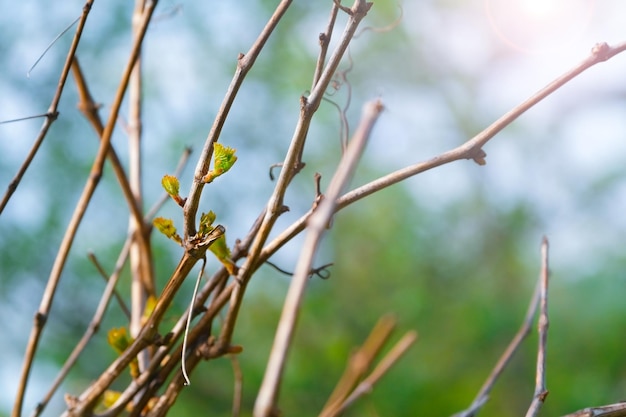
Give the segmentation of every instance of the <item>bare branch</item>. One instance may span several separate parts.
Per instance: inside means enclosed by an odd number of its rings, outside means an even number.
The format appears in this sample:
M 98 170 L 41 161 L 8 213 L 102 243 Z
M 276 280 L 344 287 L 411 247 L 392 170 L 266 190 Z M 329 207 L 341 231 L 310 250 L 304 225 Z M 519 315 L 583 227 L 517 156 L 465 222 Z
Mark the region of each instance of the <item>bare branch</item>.
M 547 238 L 545 236 L 542 241 L 541 252 L 542 258 L 540 286 L 540 299 L 539 303 L 540 313 L 538 322 L 539 344 L 537 359 L 536 381 L 535 390 L 532 402 L 527 412 L 526 417 L 533 417 L 537 416 L 548 394 L 546 386 L 546 358 L 547 334 L 549 325 L 548 312 L 548 282 L 549 278 L 548 251 L 549 246 Z
M 313 77 L 312 90 L 318 82 L 326 62 L 326 57 L 328 49 L 332 36 L 333 30 L 335 25 L 337 14 L 340 6 L 336 3 L 332 5 L 329 20 L 325 31 L 319 34 L 320 52 L 316 63 L 315 72 Z
M 296 324 L 303 295 L 313 258 L 316 252 L 325 229 L 335 210 L 336 199 L 352 175 L 375 122 L 383 108 L 381 101 L 368 102 L 364 108 L 362 120 L 329 185 L 326 195 L 308 222 L 308 230 L 298 263 L 288 291 L 265 373 L 254 408 L 254 417 L 264 417 L 272 415 L 275 408 L 287 354 L 290 346 Z
M 374 386 L 380 379 L 400 358 L 417 339 L 417 332 L 411 331 L 406 333 L 403 337 L 390 351 L 381 361 L 377 367 L 358 385 L 350 395 L 333 414 L 329 414 L 329 416 L 336 416 L 343 412 L 348 407 L 352 404 L 359 398 L 366 394 L 370 393 Z
M 561 417 L 626 417 L 626 402 L 620 402 L 618 403 L 612 404 L 604 406 L 586 408 L 570 414 Z
M 76 404 L 67 411 L 63 416 L 68 417 L 68 413 L 75 415 L 81 415 L 92 408 L 98 398 L 122 372 L 139 352 L 153 342 L 157 331 L 157 327 L 183 282 L 197 261 L 203 258 L 206 251 L 213 242 L 226 232 L 222 226 L 218 225 L 193 248 L 187 249 L 163 291 L 151 315 L 138 336 L 134 341 L 80 397 L 76 400 Z M 121 397 L 112 408 L 110 412 L 114 410 L 121 411 L 126 402 L 130 401 L 130 398 Z
M 626 42 L 615 46 L 611 47 L 605 43 L 598 44 L 593 48 L 590 56 L 582 62 L 549 84 L 534 95 L 502 116 L 494 123 L 465 143 L 458 147 L 445 152 L 426 161 L 415 164 L 386 175 L 351 191 L 340 198 L 338 204 L 338 210 L 371 194 L 425 171 L 457 160 L 472 159 L 482 165 L 486 155 L 482 149 L 485 144 L 498 133 L 529 109 L 534 106 L 577 76 L 594 65 L 607 60 L 620 53 L 626 51 Z
M 229 346 L 239 310 L 247 284 L 258 264 L 258 258 L 273 226 L 277 219 L 285 210 L 283 203 L 285 193 L 292 179 L 301 167 L 300 155 L 305 142 L 313 115 L 319 107 L 324 93 L 344 54 L 359 24 L 369 10 L 372 4 L 361 0 L 355 0 L 353 8 L 354 12 L 347 23 L 339 44 L 334 51 L 318 82 L 308 98 L 301 97 L 301 107 L 300 116 L 274 190 L 268 202 L 264 217 L 258 232 L 254 239 L 245 263 L 240 267 L 237 279 L 240 284 L 235 289 L 218 343 L 222 346 Z
M 213 144 L 218 140 L 231 107 L 247 74 L 254 64 L 262 49 L 280 20 L 283 16 L 293 0 L 282 0 L 257 39 L 248 52 L 239 56 L 237 68 L 206 140 L 195 171 L 194 178 L 184 209 L 184 236 L 193 236 L 196 232 L 196 217 L 201 194 L 204 186 L 202 179 L 208 172 L 213 150 Z
M 525 316 L 521 326 L 499 359 L 491 373 L 486 380 L 468 409 L 453 415 L 453 417 L 473 417 L 488 400 L 491 391 L 497 380 L 511 360 L 522 342 L 530 333 L 539 302 L 541 281 L 538 280 L 536 288 L 529 305 Z
M 392 316 L 388 315 L 380 318 L 370 333 L 369 337 L 358 350 L 352 354 L 342 375 L 322 410 L 319 417 L 329 417 L 336 414 L 337 410 L 350 394 L 358 383 L 369 369 L 385 343 L 390 336 L 397 322 Z
M 90 10 L 94 0 L 86 0 L 78 25 L 63 68 L 60 77 L 54 96 L 46 114 L 46 118 L 32 147 L 15 177 L 11 181 L 5 194 L 0 202 L 0 214 L 1 214 L 12 196 L 46 136 L 48 131 L 58 115 L 58 105 L 70 70 L 70 66 L 77 48 Z M 30 365 L 23 368 L 15 404 L 12 413 L 12 417 L 16 417 L 20 415 L 23 399 L 26 379 L 30 369 Z

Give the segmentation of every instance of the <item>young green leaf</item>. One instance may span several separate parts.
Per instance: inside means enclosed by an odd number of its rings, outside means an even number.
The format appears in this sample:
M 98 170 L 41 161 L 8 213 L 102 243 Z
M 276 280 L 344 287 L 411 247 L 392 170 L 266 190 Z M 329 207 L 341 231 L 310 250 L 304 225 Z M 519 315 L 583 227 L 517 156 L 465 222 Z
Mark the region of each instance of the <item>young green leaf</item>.
M 147 298 L 141 320 L 142 325 L 145 324 L 155 308 L 157 303 L 157 298 L 153 295 L 151 295 Z
M 205 183 L 210 183 L 216 178 L 225 173 L 232 167 L 237 160 L 237 156 L 235 155 L 236 149 L 230 147 L 226 147 L 219 143 L 214 143 L 214 152 L 213 156 L 214 162 L 214 166 L 212 170 L 203 177 L 202 181 Z
M 104 393 L 103 396 L 102 400 L 102 404 L 105 408 L 109 408 L 112 407 L 121 395 L 122 393 L 118 391 L 110 390 L 107 389 Z
M 182 245 L 182 241 L 181 237 L 177 234 L 177 230 L 173 223 L 171 219 L 160 217 L 158 217 L 153 220 L 153 225 L 162 233 L 169 238 L 173 240 Z
M 183 198 L 179 195 L 180 186 L 179 181 L 175 176 L 168 175 L 164 175 L 162 179 L 162 185 L 165 190 L 170 196 L 172 198 L 182 207 L 185 202 Z
M 231 256 L 231 252 L 226 243 L 225 235 L 223 235 L 215 241 L 209 248 L 209 249 L 218 259 L 226 268 L 230 275 L 236 275 L 236 264 L 232 261 Z
M 200 235 L 205 235 L 209 233 L 213 228 L 212 225 L 216 218 L 216 214 L 212 211 L 207 212 L 209 213 L 202 213 L 200 221 L 200 226 L 199 231 Z
M 125 327 L 118 328 L 114 328 L 110 329 L 107 336 L 108 342 L 119 355 L 132 343 L 132 339 L 128 336 L 127 331 Z
M 113 328 L 109 331 L 107 336 L 108 342 L 118 354 L 122 354 L 126 349 L 134 340 L 128 335 L 125 327 L 121 327 L 119 328 Z M 130 373 L 133 378 L 137 378 L 139 375 L 139 369 L 138 362 L 137 358 L 134 358 L 129 365 Z

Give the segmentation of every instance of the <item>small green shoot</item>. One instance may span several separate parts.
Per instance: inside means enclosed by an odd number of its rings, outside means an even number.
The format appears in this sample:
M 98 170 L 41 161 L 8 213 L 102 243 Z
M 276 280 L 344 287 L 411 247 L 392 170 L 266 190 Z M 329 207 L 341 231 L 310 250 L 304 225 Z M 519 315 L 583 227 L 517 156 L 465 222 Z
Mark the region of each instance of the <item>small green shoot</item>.
M 226 147 L 219 143 L 214 143 L 214 153 L 213 155 L 214 165 L 213 169 L 202 178 L 203 183 L 210 183 L 216 178 L 227 172 L 234 164 L 237 160 L 237 156 L 235 155 L 236 149 L 230 147 Z
M 179 194 L 180 187 L 179 180 L 174 176 L 168 175 L 164 175 L 161 182 L 163 187 L 170 197 L 175 200 L 178 205 L 182 207 L 185 203 L 185 199 L 182 198 Z
M 177 230 L 173 223 L 171 219 L 160 217 L 158 217 L 153 220 L 153 225 L 164 235 L 182 245 L 182 241 L 181 236 L 177 234 Z

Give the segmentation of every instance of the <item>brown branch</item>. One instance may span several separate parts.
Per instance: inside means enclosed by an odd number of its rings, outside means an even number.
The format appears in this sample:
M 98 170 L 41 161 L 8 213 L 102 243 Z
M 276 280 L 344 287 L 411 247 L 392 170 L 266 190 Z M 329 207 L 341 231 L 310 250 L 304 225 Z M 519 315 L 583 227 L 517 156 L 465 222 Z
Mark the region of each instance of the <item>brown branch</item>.
M 330 14 L 329 20 L 325 31 L 319 34 L 320 49 L 316 65 L 311 89 L 314 89 L 319 80 L 326 62 L 326 58 L 336 20 L 337 15 L 339 8 L 337 4 L 333 3 Z
M 141 252 L 149 254 L 150 251 L 148 239 L 148 234 L 149 230 L 144 221 L 141 208 L 141 201 L 136 198 L 135 193 L 123 166 L 113 146 L 110 146 L 107 156 L 112 166 L 117 179 L 129 208 L 134 224 L 141 225 L 140 229 L 136 238 L 140 247 Z M 95 102 L 92 97 L 86 81 L 77 58 L 72 61 L 72 70 L 77 86 L 79 98 L 78 108 L 90 123 L 98 135 L 98 139 L 102 137 L 104 127 L 98 112 L 99 107 Z M 149 275 L 145 280 L 145 286 L 152 295 L 155 293 L 154 284 L 148 272 L 142 275 Z
M 51 104 L 47 112 L 48 116 L 45 121 L 36 140 L 27 157 L 14 178 L 9 185 L 8 189 L 0 204 L 0 215 L 14 192 L 44 139 L 50 127 L 58 114 L 58 106 L 74 55 L 81 37 L 93 0 L 88 0 L 83 7 L 83 12 L 80 19 L 69 51 Z M 12 417 L 20 417 L 22 412 L 23 402 L 26 388 L 28 380 L 41 332 L 45 324 L 46 317 L 49 311 L 49 304 L 42 301 L 43 307 L 35 314 L 33 328 L 31 332 L 25 354 L 12 413 Z
M 148 320 L 135 340 L 77 400 L 64 416 L 69 412 L 74 416 L 83 415 L 92 409 L 99 397 L 141 351 L 153 342 L 157 333 L 157 327 L 183 282 L 197 261 L 203 258 L 208 247 L 226 231 L 219 225 L 193 247 L 187 248 L 176 269 L 173 273 Z M 124 404 L 120 398 L 112 408 L 120 411 Z
M 370 393 L 374 386 L 380 379 L 401 357 L 417 339 L 417 332 L 413 331 L 408 331 L 403 337 L 390 351 L 381 361 L 378 365 L 354 390 L 348 398 L 336 409 L 334 413 L 327 415 L 330 417 L 340 415 L 344 410 L 355 402 L 359 398 L 366 394 Z
M 46 114 L 46 118 L 34 143 L 26 158 L 15 176 L 11 181 L 0 203 L 0 214 L 2 213 L 9 200 L 19 185 L 22 178 L 40 147 L 48 132 L 52 124 L 58 116 L 58 107 L 62 94 L 70 69 L 71 63 L 81 38 L 83 30 L 94 0 L 86 0 L 77 27 L 76 31 L 69 50 L 51 103 Z M 25 391 L 25 387 L 30 369 L 30 364 L 25 363 L 23 367 L 15 403 L 12 413 L 12 417 L 18 417 L 21 413 L 22 404 Z
M 490 374 L 477 394 L 469 408 L 461 412 L 454 414 L 454 417 L 471 417 L 475 416 L 483 405 L 488 401 L 490 393 L 498 379 L 517 351 L 522 342 L 530 333 L 537 309 L 540 303 L 542 287 L 543 268 L 539 278 L 535 290 L 531 299 L 525 316 L 521 326 L 501 356 Z M 542 253 L 543 251 L 543 243 L 542 245 Z
M 182 355 L 182 345 L 173 352 L 171 350 L 184 331 L 185 324 L 189 313 L 189 308 L 178 320 L 168 335 L 168 343 L 159 347 L 153 357 L 150 366 L 123 392 L 114 406 L 101 417 L 118 415 L 131 400 L 137 400 L 135 396 L 139 390 L 150 382 L 150 386 L 142 391 L 141 401 L 152 395 L 162 386 L 158 381 L 165 381 L 174 368 L 180 368 L 180 359 Z M 233 288 L 232 284 L 224 289 L 221 286 L 229 275 L 227 271 L 223 266 L 210 278 L 198 296 L 191 311 L 195 311 L 207 300 L 211 293 L 217 291 L 216 296 L 209 307 L 200 319 L 189 333 L 188 340 L 189 350 L 194 353 L 188 357 L 197 356 L 197 352 L 194 347 L 200 344 L 202 338 L 206 341 L 206 336 L 210 331 L 213 320 L 228 301 Z M 233 259 L 239 259 L 247 253 L 251 240 L 259 226 L 259 218 L 252 227 L 248 236 L 235 247 L 232 254 Z M 198 361 L 187 358 L 187 370 L 191 373 Z M 228 352 L 224 351 L 213 350 L 206 359 L 219 356 Z M 163 402 L 158 407 L 164 407 L 169 403 Z M 153 376 L 158 372 L 159 376 Z
M 141 330 L 146 301 L 150 297 L 156 295 L 151 247 L 148 243 L 150 229 L 143 221 L 142 217 L 131 215 L 128 223 L 129 234 L 132 238 L 129 256 L 131 275 L 131 318 L 129 328 L 131 337 L 136 338 Z M 142 73 L 141 50 L 131 73 L 129 84 L 128 146 L 129 156 L 129 181 L 134 203 L 141 209 L 143 204 L 143 195 L 141 175 L 142 171 Z M 132 20 L 132 30 L 134 39 L 141 34 L 141 18 L 146 7 L 145 0 L 136 0 Z M 149 351 L 143 351 L 138 356 L 138 365 L 140 371 L 146 368 L 149 362 Z
M 120 253 L 116 262 L 113 273 L 110 277 L 103 275 L 108 284 L 101 298 L 99 305 L 93 318 L 85 333 L 64 364 L 45 396 L 38 404 L 30 417 L 35 417 L 41 414 L 56 391 L 86 346 L 87 341 L 99 330 L 99 326 L 104 315 L 105 311 L 104 307 L 108 305 L 111 292 L 109 285 L 113 285 L 113 293 L 117 298 L 123 311 L 130 318 L 130 313 L 124 303 L 115 289 L 115 283 L 118 279 L 128 257 L 132 236 L 128 236 L 123 248 Z M 149 222 L 158 210 L 162 204 L 170 198 L 168 194 L 164 192 L 162 198 L 156 202 L 144 219 L 145 224 Z M 182 156 L 175 170 L 175 175 L 179 175 L 182 170 L 189 155 L 191 149 L 186 149 Z M 90 256 L 100 273 L 104 273 L 103 269 L 96 260 L 92 253 Z
M 545 236 L 542 241 L 541 250 L 542 261 L 540 279 L 540 288 L 539 307 L 540 311 L 538 323 L 539 343 L 537 358 L 536 381 L 535 389 L 533 399 L 525 417 L 536 417 L 538 414 L 548 394 L 546 386 L 546 358 L 547 334 L 549 325 L 548 312 L 548 290 L 549 272 L 548 255 L 549 243 Z
M 97 258 L 93 252 L 88 252 L 87 256 L 94 265 L 98 272 L 105 281 L 107 283 L 112 279 L 118 275 L 122 268 L 126 258 L 128 251 L 128 240 L 127 240 L 120 254 L 116 263 L 116 267 L 113 273 L 110 278 Z M 116 299 L 118 303 L 120 308 L 126 317 L 130 320 L 130 311 L 124 300 L 115 287 L 113 290 L 113 295 Z
M 116 293 L 115 287 L 120 277 L 130 245 L 130 240 L 127 240 L 119 256 L 113 274 L 107 279 L 107 285 L 101 297 L 95 313 L 85 332 L 70 354 L 52 383 L 48 391 L 42 400 L 37 405 L 30 417 L 35 417 L 41 414 L 60 385 L 76 362 L 90 340 L 99 330 L 103 318 L 110 301 L 112 294 Z M 125 311 L 128 315 L 128 311 L 122 300 L 119 300 Z
M 590 56 L 582 62 L 549 84 L 534 95 L 505 114 L 491 125 L 462 145 L 458 147 L 445 152 L 426 161 L 415 164 L 386 175 L 351 191 L 340 198 L 338 204 L 338 210 L 350 204 L 383 189 L 410 177 L 439 166 L 455 161 L 465 159 L 472 159 L 483 165 L 485 154 L 482 148 L 489 140 L 529 109 L 534 106 L 577 76 L 594 65 L 605 61 L 622 52 L 626 51 L 626 42 L 611 47 L 605 43 L 598 44 L 593 48 Z
M 588 62 L 595 59 L 598 63 L 608 59 L 626 50 L 626 42 L 610 48 L 610 53 L 597 55 L 592 52 L 592 56 L 575 68 L 571 70 L 533 96 L 507 113 L 482 132 L 461 146 L 434 157 L 429 160 L 412 165 L 394 172 L 347 192 L 338 199 L 336 212 L 374 193 L 420 173 L 457 160 L 466 159 L 468 153 L 466 149 L 471 148 L 478 138 L 482 140 L 488 137 L 487 141 L 512 122 L 516 118 L 511 118 L 511 114 L 521 115 L 527 108 L 522 111 L 515 111 L 532 100 L 535 105 L 540 100 L 535 97 L 546 97 L 540 93 L 559 80 L 568 79 L 564 82 L 560 82 L 559 87 L 572 78 L 566 75 L 576 71 L 577 75 L 595 64 Z M 307 221 L 313 212 L 312 208 L 288 227 L 263 248 L 259 256 L 259 262 L 263 263 L 288 242 L 304 230 Z M 583 64 L 584 68 L 580 69 Z
M 336 411 L 351 393 L 370 367 L 379 353 L 385 343 L 389 338 L 397 322 L 391 315 L 381 317 L 372 330 L 368 338 L 358 350 L 352 354 L 342 375 L 322 410 L 319 417 L 329 417 L 336 414 Z
M 363 111 L 362 120 L 357 129 L 346 152 L 342 158 L 330 183 L 326 195 L 308 222 L 308 231 L 285 301 L 261 387 L 255 403 L 254 412 L 255 417 L 264 417 L 272 415 L 276 407 L 276 403 L 286 360 L 299 314 L 302 299 L 308 278 L 308 274 L 311 269 L 313 259 L 327 226 L 333 215 L 337 198 L 353 173 L 373 127 L 383 108 L 381 101 L 374 101 L 366 104 Z
M 257 39 L 247 53 L 239 55 L 235 73 L 206 140 L 196 168 L 190 192 L 184 207 L 184 236 L 193 236 L 196 232 L 196 217 L 204 183 L 202 179 L 208 172 L 213 151 L 213 144 L 218 140 L 231 107 L 247 74 L 254 64 L 262 49 L 277 25 L 291 4 L 293 0 L 282 0 Z
M 219 339 L 218 345 L 228 346 L 232 337 L 239 310 L 247 284 L 253 272 L 258 266 L 258 258 L 273 226 L 277 219 L 285 210 L 283 203 L 285 193 L 292 179 L 301 166 L 300 156 L 302 151 L 313 115 L 319 107 L 325 91 L 343 56 L 360 22 L 366 15 L 372 5 L 362 0 L 355 0 L 352 10 L 354 11 L 347 23 L 340 41 L 333 53 L 318 82 L 308 98 L 301 97 L 301 107 L 300 116 L 287 152 L 280 175 L 267 205 L 264 217 L 258 232 L 255 237 L 245 262 L 239 269 L 237 280 L 239 285 L 235 288 Z
M 233 386 L 233 398 L 232 417 L 238 417 L 241 413 L 241 407 L 243 392 L 243 375 L 239 361 L 237 355 L 233 354 L 234 355 L 229 355 L 233 371 L 233 377 L 234 381 Z
M 617 403 L 604 406 L 592 407 L 586 408 L 582 410 L 577 411 L 573 413 L 562 416 L 563 417 L 626 417 L 626 402 L 621 402 Z

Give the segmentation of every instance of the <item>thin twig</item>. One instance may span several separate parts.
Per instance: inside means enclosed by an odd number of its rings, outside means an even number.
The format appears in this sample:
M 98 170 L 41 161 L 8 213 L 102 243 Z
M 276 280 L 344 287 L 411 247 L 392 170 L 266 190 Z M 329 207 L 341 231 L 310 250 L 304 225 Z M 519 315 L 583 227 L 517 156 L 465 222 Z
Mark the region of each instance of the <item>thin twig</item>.
M 130 55 L 115 96 L 108 121 L 101 136 L 100 146 L 93 164 L 89 178 L 80 197 L 61 244 L 51 272 L 41 305 L 37 314 L 37 319 L 32 331 L 27 350 L 27 361 L 32 361 L 43 327 L 46 318 L 49 312 L 58 283 L 77 230 L 101 176 L 103 166 L 108 153 L 113 132 L 116 122 L 135 62 L 138 56 L 151 17 L 158 0 L 152 0 L 148 5 L 142 19 L 140 31 L 134 40 Z M 29 364 L 27 370 L 31 369 Z M 68 61 L 68 71 L 70 64 Z
M 99 330 L 103 318 L 110 301 L 112 295 L 116 292 L 115 288 L 120 277 L 130 246 L 130 240 L 127 240 L 118 257 L 112 274 L 107 280 L 107 284 L 103 292 L 93 317 L 85 332 L 70 354 L 57 375 L 43 399 L 39 402 L 36 408 L 30 416 L 35 417 L 41 414 L 60 385 L 76 362 L 89 341 Z M 121 306 L 124 302 L 120 300 Z M 129 314 L 126 307 L 125 312 Z
M 43 399 L 38 404 L 30 417 L 36 417 L 42 412 L 61 383 L 84 349 L 88 340 L 99 330 L 99 326 L 106 309 L 102 307 L 107 305 L 110 297 L 109 287 L 108 285 L 103 294 L 100 302 L 93 319 L 88 327 L 84 336 L 71 353 Z M 109 283 L 117 281 L 128 257 L 132 236 L 128 236 L 120 253 L 116 262 L 112 275 L 109 277 L 104 276 L 105 280 Z M 169 199 L 169 195 L 165 192 L 163 197 L 153 205 L 149 212 L 144 218 L 144 222 L 149 223 L 163 203 Z M 191 150 L 187 147 L 176 166 L 175 175 L 179 175 L 188 159 Z M 130 320 L 130 313 L 119 295 L 115 289 L 115 284 L 113 283 L 113 294 L 117 297 L 121 307 Z M 94 255 L 93 260 L 99 270 L 102 274 L 101 268 Z
M 380 318 L 370 333 L 367 339 L 359 349 L 352 354 L 343 373 L 322 410 L 319 417 L 328 417 L 335 414 L 336 411 L 351 393 L 373 363 L 382 348 L 389 338 L 396 324 L 396 320 L 391 315 L 387 315 Z
M 283 203 L 286 190 L 295 175 L 301 167 L 301 162 L 299 158 L 307 136 L 312 117 L 319 107 L 326 89 L 342 58 L 360 22 L 366 15 L 372 5 L 362 0 L 354 0 L 353 13 L 347 23 L 340 41 L 333 53 L 318 82 L 308 98 L 302 97 L 300 116 L 283 163 L 283 166 L 273 192 L 268 202 L 263 220 L 258 232 L 255 237 L 245 262 L 239 269 L 237 280 L 239 284 L 233 293 L 229 307 L 219 339 L 218 345 L 224 347 L 229 345 L 247 284 L 257 266 L 259 255 L 277 219 L 285 210 Z
M 80 19 L 62 71 L 56 91 L 51 104 L 47 112 L 49 116 L 46 118 L 37 138 L 24 162 L 9 185 L 6 193 L 0 203 L 0 215 L 17 187 L 24 174 L 38 150 L 54 120 L 55 120 L 58 114 L 58 106 L 74 55 L 84 28 L 93 0 L 88 0 L 83 7 L 83 12 Z M 20 417 L 22 412 L 23 402 L 27 383 L 39 339 L 49 308 L 47 309 L 42 309 L 35 315 L 33 327 L 26 350 L 20 378 L 18 384 L 15 402 L 12 412 L 12 417 Z
M 463 411 L 457 413 L 452 417 L 471 417 L 475 416 L 482 406 L 488 401 L 489 395 L 496 382 L 517 351 L 522 342 L 530 333 L 539 302 L 540 297 L 541 277 L 539 277 L 535 290 L 529 304 L 523 321 L 521 326 L 501 356 L 488 377 L 483 384 L 469 408 Z
M 129 328 L 131 337 L 137 337 L 141 329 L 147 298 L 156 296 L 152 260 L 152 252 L 151 247 L 148 243 L 149 229 L 145 224 L 142 217 L 130 215 L 128 229 L 132 239 L 129 255 L 129 259 L 131 274 L 131 318 Z M 129 180 L 133 202 L 141 210 L 143 205 L 142 175 L 142 134 L 143 130 L 142 121 L 142 64 L 141 50 L 136 60 L 129 80 L 128 97 L 129 105 L 127 130 L 128 134 Z M 145 0 L 136 0 L 132 20 L 132 37 L 137 37 L 141 32 L 141 22 L 145 7 Z M 149 360 L 149 352 L 145 350 L 138 355 L 139 372 L 148 367 Z
M 549 325 L 548 312 L 548 292 L 549 270 L 548 255 L 549 243 L 545 236 L 542 241 L 541 250 L 542 263 L 541 268 L 541 275 L 540 298 L 539 305 L 540 311 L 538 323 L 539 343 L 537 358 L 536 381 L 535 389 L 533 399 L 525 417 L 536 417 L 538 414 L 548 394 L 546 386 L 546 358 L 547 334 Z
M 34 115 L 12 119 L 0 121 L 0 124 L 6 124 L 18 122 L 28 120 L 39 118 L 48 117 L 56 117 L 52 114 L 48 113 L 44 113 L 42 114 Z
M 111 145 L 107 155 L 130 210 L 131 217 L 136 224 L 141 225 L 141 233 L 138 232 L 137 239 L 141 253 L 146 253 L 148 258 L 150 252 L 148 238 L 148 231 L 142 215 L 141 204 L 141 200 L 138 200 L 128 177 L 114 147 Z M 77 86 L 79 98 L 78 108 L 90 123 L 98 135 L 98 139 L 102 137 L 104 127 L 98 112 L 99 106 L 94 102 L 77 58 L 72 61 L 72 70 Z M 150 278 L 152 272 L 148 271 L 139 276 L 147 276 L 144 285 L 151 296 L 155 293 L 153 280 Z M 131 229 L 132 235 L 135 231 Z
M 194 306 L 189 308 L 178 320 L 170 332 L 168 345 L 160 346 L 152 358 L 152 363 L 136 380 L 136 384 L 131 384 L 121 395 L 116 405 L 107 411 L 107 415 L 114 415 L 133 399 L 140 387 L 147 383 L 150 378 L 151 382 L 150 388 L 141 393 L 143 397 L 149 396 L 160 388 L 160 384 L 155 382 L 153 378 L 158 366 L 164 362 L 168 356 L 166 365 L 157 372 L 163 377 L 157 377 L 157 381 L 165 380 L 175 367 L 179 367 L 179 361 L 182 356 L 182 345 L 173 352 L 169 351 L 181 336 L 186 326 L 188 315 L 205 302 L 213 291 L 219 288 L 220 284 L 224 282 L 228 276 L 226 268 L 222 267 L 211 277 L 195 299 Z M 233 287 L 232 285 L 220 292 L 188 334 L 188 345 L 196 346 L 200 343 L 200 339 L 210 333 L 212 321 L 227 302 Z M 239 259 L 246 254 L 252 239 L 260 224 L 260 219 L 256 220 L 250 231 L 247 238 L 237 244 L 232 253 L 232 259 Z M 161 412 L 165 412 L 170 404 L 165 401 L 159 405 Z M 190 357 L 186 364 L 187 373 L 191 373 L 193 367 L 190 366 Z M 208 357 L 216 357 L 224 352 L 212 352 Z
M 88 252 L 87 256 L 94 265 L 97 270 L 103 279 L 108 283 L 109 281 L 109 276 L 106 272 L 93 252 Z M 117 290 L 114 287 L 113 294 L 117 301 L 122 311 L 126 317 L 130 320 L 131 313 L 129 309 L 124 300 Z M 127 246 L 126 248 L 127 242 L 120 255 L 122 259 L 121 265 L 123 265 L 127 252 Z M 118 257 L 118 264 L 120 263 L 120 259 Z M 115 272 L 117 274 L 117 267 Z
M 598 44 L 593 48 L 590 56 L 582 62 L 549 84 L 534 95 L 505 114 L 491 125 L 459 147 L 445 152 L 426 161 L 418 163 L 396 171 L 357 188 L 343 195 L 338 202 L 338 210 L 354 202 L 410 177 L 431 169 L 457 160 L 468 159 L 473 159 L 480 164 L 484 164 L 485 152 L 481 149 L 489 140 L 529 109 L 550 95 L 584 71 L 597 64 L 605 61 L 622 52 L 626 51 L 626 41 L 615 46 L 611 47 L 605 43 Z
M 175 295 L 197 261 L 203 258 L 209 246 L 225 233 L 225 229 L 219 224 L 195 246 L 187 248 L 161 295 L 153 311 L 141 332 L 131 345 L 124 351 L 76 401 L 72 409 L 63 414 L 64 417 L 68 417 L 68 412 L 73 414 L 80 415 L 91 409 L 99 397 L 130 363 L 137 354 L 153 342 L 157 331 L 157 327 L 171 303 Z M 120 409 L 124 405 L 119 398 L 112 408 Z
M 240 54 L 237 63 L 237 67 L 222 103 L 206 140 L 195 170 L 194 179 L 184 207 L 184 236 L 193 236 L 196 232 L 196 217 L 204 184 L 202 179 L 208 172 L 213 151 L 213 145 L 219 138 L 230 109 L 247 74 L 254 64 L 265 44 L 292 2 L 292 0 L 282 0 L 277 7 L 259 36 L 246 54 Z
M 78 22 L 81 18 L 81 15 L 73 21 L 54 38 L 40 55 L 37 59 L 29 69 L 26 74 L 27 78 L 30 78 L 30 75 L 33 70 L 50 49 L 66 32 L 70 30 L 72 26 Z
M 10 183 L 5 194 L 0 202 L 0 214 L 2 213 L 6 205 L 17 188 L 24 174 L 28 168 L 44 139 L 53 122 L 55 121 L 58 115 L 58 107 L 68 74 L 70 70 L 70 66 L 82 34 L 85 23 L 94 0 L 87 0 L 83 7 L 83 11 L 68 53 L 54 96 L 46 114 L 46 118 L 32 147 L 17 173 Z M 26 379 L 30 370 L 30 365 L 23 367 L 15 404 L 12 413 L 12 417 L 16 417 L 20 416 L 23 399 Z
M 272 415 L 275 408 L 285 363 L 295 328 L 305 287 L 307 282 L 313 259 L 319 245 L 322 236 L 335 210 L 336 199 L 349 180 L 353 173 L 374 125 L 383 108 L 382 104 L 379 100 L 367 103 L 364 107 L 362 119 L 348 148 L 341 160 L 327 190 L 326 197 L 320 204 L 308 223 L 308 232 L 286 297 L 263 380 L 255 403 L 254 412 L 254 417 L 266 417 Z
M 621 402 L 617 403 L 603 406 L 593 407 L 586 408 L 567 415 L 561 417 L 626 417 L 626 402 Z
M 340 415 L 344 410 L 355 402 L 359 398 L 366 394 L 370 393 L 373 387 L 388 370 L 392 367 L 417 339 L 417 332 L 413 331 L 408 331 L 403 337 L 390 351 L 381 361 L 371 373 L 358 385 L 347 399 L 337 408 L 335 413 L 328 414 L 328 417 Z
M 339 7 L 336 3 L 332 4 L 329 20 L 326 28 L 324 32 L 320 33 L 319 37 L 320 49 L 316 65 L 311 89 L 314 89 L 319 80 L 325 65 L 327 52 L 329 47 Z
M 401 169 L 347 192 L 338 199 L 336 211 L 340 210 L 374 193 L 404 180 L 410 177 L 439 166 L 459 160 L 466 159 L 471 154 L 467 150 L 472 148 L 479 138 L 485 143 L 518 117 L 529 107 L 536 104 L 552 92 L 562 86 L 574 77 L 597 63 L 605 61 L 626 50 L 626 42 L 617 45 L 602 53 L 596 53 L 595 50 L 606 48 L 601 46 L 594 48 L 590 57 L 554 81 L 534 95 L 507 113 L 479 134 L 462 145 L 425 161 Z M 259 262 L 264 262 L 288 242 L 304 230 L 307 221 L 313 212 L 312 208 L 288 227 L 263 248 L 259 257 Z
M 241 407 L 243 392 L 243 374 L 238 360 L 238 356 L 233 354 L 234 355 L 229 355 L 233 371 L 234 386 L 233 389 L 233 398 L 232 417 L 239 417 L 241 411 Z

